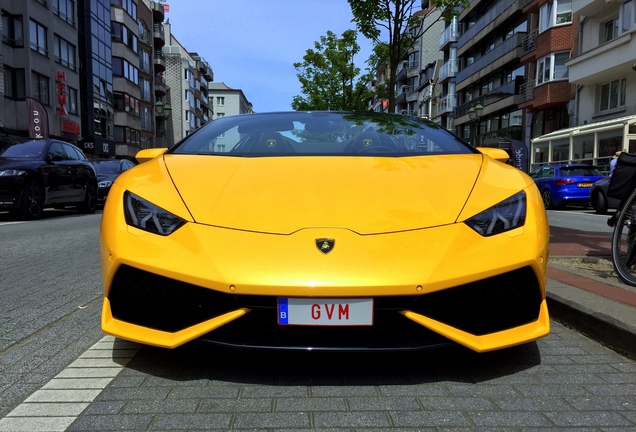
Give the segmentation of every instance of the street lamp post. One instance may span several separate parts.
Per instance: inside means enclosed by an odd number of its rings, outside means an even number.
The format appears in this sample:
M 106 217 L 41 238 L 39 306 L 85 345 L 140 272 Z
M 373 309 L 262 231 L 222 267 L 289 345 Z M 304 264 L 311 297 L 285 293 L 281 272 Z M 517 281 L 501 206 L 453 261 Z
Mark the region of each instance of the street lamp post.
M 477 135 L 479 131 L 480 121 L 481 116 L 483 112 L 484 107 L 479 103 L 476 105 L 471 107 L 468 112 L 469 117 L 472 122 L 471 130 L 473 131 L 473 137 L 472 141 L 474 146 L 477 146 L 478 142 Z
M 172 108 L 168 103 L 164 103 L 160 98 L 155 104 L 155 116 L 157 120 L 157 137 L 161 136 L 166 139 L 166 148 L 167 146 L 167 135 L 166 131 L 167 127 L 167 122 L 171 114 Z

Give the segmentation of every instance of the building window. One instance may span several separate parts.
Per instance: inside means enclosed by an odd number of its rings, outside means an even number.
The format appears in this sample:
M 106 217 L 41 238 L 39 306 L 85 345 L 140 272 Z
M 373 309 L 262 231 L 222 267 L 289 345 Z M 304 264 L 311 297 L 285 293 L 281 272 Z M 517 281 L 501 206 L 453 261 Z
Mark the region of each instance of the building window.
M 47 46 L 46 35 L 46 28 L 34 21 L 32 19 L 30 22 L 30 45 L 31 49 L 41 54 L 46 56 L 48 52 Z
M 122 111 L 140 118 L 140 101 L 136 98 L 127 94 L 119 92 L 114 92 L 114 106 L 115 110 Z
M 76 52 L 76 48 L 71 44 L 65 40 L 56 35 L 55 34 L 54 41 L 54 51 L 55 61 L 60 64 L 74 71 L 76 67 L 75 64 Z
M 2 30 L 3 42 L 13 47 L 24 47 L 23 30 L 23 25 L 22 16 L 5 14 L 3 10 L 2 21 Z
M 25 94 L 25 69 L 17 69 L 11 68 L 5 65 L 4 80 L 4 96 L 11 99 L 24 99 L 26 95 Z
M 54 14 L 69 24 L 74 25 L 74 0 L 53 0 L 52 5 L 53 10 Z
M 137 4 L 132 0 L 111 0 L 110 2 L 111 6 L 119 7 L 123 9 L 133 18 L 137 21 Z
M 617 37 L 619 33 L 619 22 L 618 18 L 614 18 L 604 23 L 603 27 L 603 31 L 601 43 L 609 42 Z
M 540 8 L 539 21 L 539 32 L 542 32 L 556 25 L 571 24 L 572 20 L 572 0 L 554 0 L 548 2 Z
M 570 55 L 568 51 L 563 52 L 552 53 L 547 56 L 542 58 L 537 61 L 537 72 L 536 81 L 537 85 L 543 84 L 543 83 L 555 80 L 563 80 L 569 77 L 568 68 L 564 63 L 569 59 Z
M 112 63 L 113 75 L 122 76 L 134 83 L 138 86 L 139 80 L 138 73 L 138 69 L 126 60 L 118 57 L 112 57 Z
M 68 107 L 68 113 L 71 114 L 78 115 L 78 90 L 70 87 L 67 87 L 67 97 L 69 109 Z
M 217 106 L 224 106 L 225 104 L 225 97 L 217 97 Z
M 33 97 L 44 104 L 49 106 L 49 78 L 36 72 L 32 72 L 32 81 Z
M 636 0 L 629 0 L 624 2 L 621 9 L 621 14 L 622 32 L 626 32 L 629 31 L 633 24 L 636 24 Z
M 626 94 L 626 78 L 615 80 L 600 86 L 600 90 L 599 111 L 605 111 L 623 107 L 625 106 Z
M 225 115 L 225 113 L 217 113 L 216 116 L 217 114 L 217 119 L 219 118 L 223 118 Z

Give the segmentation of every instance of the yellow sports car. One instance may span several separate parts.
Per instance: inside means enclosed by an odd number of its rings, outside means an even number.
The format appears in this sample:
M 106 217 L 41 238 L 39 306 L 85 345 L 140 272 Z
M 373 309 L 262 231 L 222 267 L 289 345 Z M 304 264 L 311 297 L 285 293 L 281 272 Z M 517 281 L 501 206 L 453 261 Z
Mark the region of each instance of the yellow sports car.
M 499 149 L 475 149 L 436 124 L 409 116 L 373 113 L 321 112 L 288 112 L 229 116 L 209 123 L 169 149 L 146 149 L 136 155 L 141 164 L 117 177 L 108 195 L 101 224 L 101 258 L 104 295 L 101 327 L 108 335 L 170 349 L 196 339 L 229 347 L 299 350 L 414 350 L 459 344 L 481 353 L 533 341 L 550 333 L 546 296 L 549 227 L 543 203 L 533 179 L 506 163 L 508 153 Z

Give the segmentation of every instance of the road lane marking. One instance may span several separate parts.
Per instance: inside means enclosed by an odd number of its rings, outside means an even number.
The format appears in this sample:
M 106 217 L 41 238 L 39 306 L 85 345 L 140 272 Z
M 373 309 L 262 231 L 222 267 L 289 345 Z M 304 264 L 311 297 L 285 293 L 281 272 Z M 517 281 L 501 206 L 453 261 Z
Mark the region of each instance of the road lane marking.
M 140 349 L 141 345 L 131 342 L 119 340 L 111 336 L 105 336 L 55 377 L 26 399 L 5 417 L 0 420 L 0 432 L 52 432 L 65 431 L 103 390 L 124 368 Z

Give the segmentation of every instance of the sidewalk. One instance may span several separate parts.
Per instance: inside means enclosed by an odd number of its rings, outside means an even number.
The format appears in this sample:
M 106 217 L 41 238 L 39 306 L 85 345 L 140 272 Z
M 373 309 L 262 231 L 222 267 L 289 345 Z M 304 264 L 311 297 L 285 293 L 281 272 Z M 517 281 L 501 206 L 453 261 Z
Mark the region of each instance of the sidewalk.
M 614 278 L 598 278 L 588 271 L 580 270 L 574 267 L 550 263 L 548 273 L 547 297 L 550 314 L 552 318 L 631 358 L 636 360 L 636 288 L 622 283 Z M 589 232 L 560 227 L 550 227 L 550 257 L 568 257 L 611 258 L 611 234 Z

